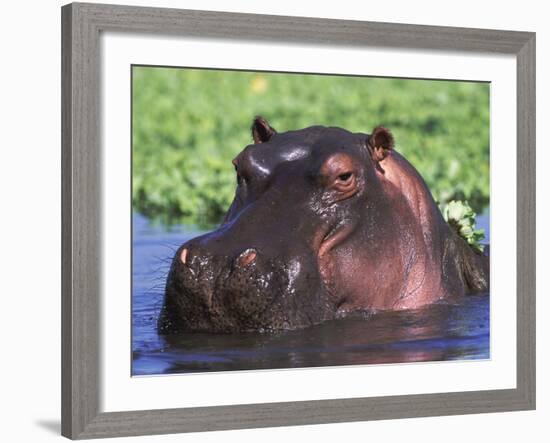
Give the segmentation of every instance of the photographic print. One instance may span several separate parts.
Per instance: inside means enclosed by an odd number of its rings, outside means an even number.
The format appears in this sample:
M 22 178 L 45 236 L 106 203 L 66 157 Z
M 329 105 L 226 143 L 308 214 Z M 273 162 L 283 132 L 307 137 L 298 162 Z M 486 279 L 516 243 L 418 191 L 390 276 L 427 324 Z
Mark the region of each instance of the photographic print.
M 482 359 L 490 359 L 490 296 L 489 292 L 490 194 L 490 84 L 486 82 L 411 79 L 301 73 L 265 72 L 133 65 L 132 73 L 132 375 L 143 375 Z

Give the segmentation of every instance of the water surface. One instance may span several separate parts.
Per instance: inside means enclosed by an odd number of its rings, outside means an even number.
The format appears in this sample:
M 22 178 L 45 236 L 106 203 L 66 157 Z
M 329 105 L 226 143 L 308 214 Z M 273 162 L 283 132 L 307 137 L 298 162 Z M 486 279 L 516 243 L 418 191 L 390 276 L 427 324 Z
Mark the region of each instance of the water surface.
M 352 365 L 363 364 L 478 359 L 489 359 L 489 294 L 465 297 L 458 303 L 439 303 L 416 310 L 382 313 L 365 318 L 361 317 L 331 321 L 302 330 L 273 333 L 209 334 L 196 333 L 167 336 L 156 335 L 156 323 L 161 308 L 165 281 L 173 254 L 179 245 L 202 232 L 184 226 L 168 227 L 154 224 L 138 214 L 133 215 L 132 286 L 132 375 L 144 375 L 216 371 Z M 489 239 L 489 217 L 479 216 L 478 226 L 485 228 L 487 243 Z

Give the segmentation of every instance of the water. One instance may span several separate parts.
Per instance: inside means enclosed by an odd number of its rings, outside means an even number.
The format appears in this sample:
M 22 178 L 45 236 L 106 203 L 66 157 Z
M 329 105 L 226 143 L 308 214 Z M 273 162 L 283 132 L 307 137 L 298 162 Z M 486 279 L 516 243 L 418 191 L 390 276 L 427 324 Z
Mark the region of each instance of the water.
M 234 370 L 268 369 L 298 367 L 339 366 L 344 365 L 473 359 L 489 359 L 489 295 L 468 296 L 457 304 L 441 303 L 416 310 L 378 314 L 367 319 L 355 318 L 331 321 L 304 330 L 272 333 L 214 334 L 184 334 L 176 336 L 158 336 L 155 329 L 162 302 L 165 280 L 173 254 L 180 245 L 201 232 L 182 226 L 169 229 L 151 223 L 144 217 L 134 213 L 133 222 L 132 330 L 133 375 L 144 375 Z M 488 216 L 480 216 L 477 223 L 485 229 L 487 242 L 489 238 Z

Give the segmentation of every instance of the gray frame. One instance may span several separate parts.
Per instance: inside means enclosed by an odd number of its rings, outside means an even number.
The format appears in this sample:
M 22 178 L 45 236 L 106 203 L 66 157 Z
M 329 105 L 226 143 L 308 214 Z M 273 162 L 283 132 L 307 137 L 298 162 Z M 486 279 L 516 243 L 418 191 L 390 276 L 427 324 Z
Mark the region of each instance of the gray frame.
M 535 409 L 535 33 L 307 18 L 76 3 L 62 7 L 62 435 L 74 439 L 327 423 Z M 517 227 L 517 388 L 501 390 L 257 404 L 105 413 L 99 410 L 99 316 L 101 237 L 100 216 L 101 162 L 99 140 L 100 105 L 99 100 L 100 59 L 99 36 L 102 31 L 167 34 L 232 39 L 246 39 L 349 46 L 373 46 L 510 54 L 517 57 Z

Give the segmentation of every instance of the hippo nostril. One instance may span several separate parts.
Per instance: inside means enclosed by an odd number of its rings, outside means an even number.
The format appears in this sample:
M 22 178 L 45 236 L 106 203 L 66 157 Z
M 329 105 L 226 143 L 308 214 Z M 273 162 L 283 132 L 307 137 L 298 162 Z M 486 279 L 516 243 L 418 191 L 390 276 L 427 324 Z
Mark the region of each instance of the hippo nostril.
M 180 258 L 183 264 L 186 264 L 188 255 L 188 250 L 189 249 L 185 248 L 181 251 L 180 256 Z
M 236 264 L 243 267 L 247 266 L 253 262 L 256 258 L 257 256 L 257 252 L 255 249 L 249 248 L 244 251 L 238 256 L 236 260 Z

